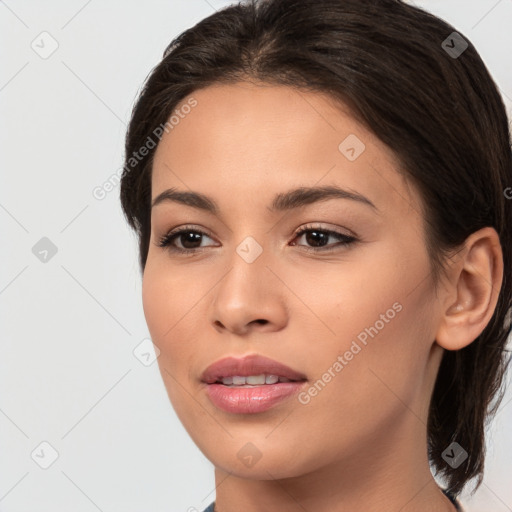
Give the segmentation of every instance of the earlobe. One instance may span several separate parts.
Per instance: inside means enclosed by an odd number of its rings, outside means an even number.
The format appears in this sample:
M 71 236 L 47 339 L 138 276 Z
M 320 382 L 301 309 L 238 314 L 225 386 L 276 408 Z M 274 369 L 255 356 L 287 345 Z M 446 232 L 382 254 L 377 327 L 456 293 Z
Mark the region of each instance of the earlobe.
M 503 256 L 498 234 L 493 227 L 485 227 L 470 235 L 465 242 L 465 249 L 460 252 L 461 256 L 453 266 L 450 272 L 450 280 L 444 295 L 444 302 L 440 322 L 436 336 L 436 341 L 439 345 L 447 350 L 458 350 L 468 345 L 476 339 L 483 331 L 492 317 L 496 306 L 503 279 Z

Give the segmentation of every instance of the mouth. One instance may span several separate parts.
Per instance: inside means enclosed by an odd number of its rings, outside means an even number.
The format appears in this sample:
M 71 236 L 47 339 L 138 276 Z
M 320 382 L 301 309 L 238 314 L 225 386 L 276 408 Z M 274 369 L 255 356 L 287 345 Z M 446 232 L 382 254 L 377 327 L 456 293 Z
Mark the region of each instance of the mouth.
M 242 358 L 231 357 L 227 357 L 217 361 L 209 366 L 201 375 L 202 382 L 209 384 L 222 384 L 226 386 L 253 386 L 274 385 L 278 383 L 298 382 L 307 380 L 304 374 L 284 364 L 269 358 L 255 354 L 251 354 Z
M 261 375 L 238 376 L 231 376 L 223 377 L 215 381 L 214 383 L 223 385 L 229 387 L 256 387 L 266 385 L 273 385 L 278 383 L 299 382 L 303 382 L 307 379 L 290 379 L 286 377 L 270 374 L 259 374 Z
M 291 404 L 290 398 L 300 392 L 307 380 L 305 375 L 279 362 L 256 354 L 252 354 L 243 358 L 227 357 L 212 364 L 204 371 L 201 377 L 202 382 L 206 384 L 205 391 L 211 402 L 219 409 L 232 414 L 249 414 L 262 413 L 284 402 Z

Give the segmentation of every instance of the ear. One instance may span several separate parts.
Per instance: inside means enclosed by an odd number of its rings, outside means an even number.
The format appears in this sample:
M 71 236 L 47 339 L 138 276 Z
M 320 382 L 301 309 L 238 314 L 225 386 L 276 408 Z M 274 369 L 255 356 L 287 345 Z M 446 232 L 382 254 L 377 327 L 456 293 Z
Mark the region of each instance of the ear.
M 493 227 L 485 227 L 469 235 L 465 242 L 463 250 L 457 253 L 456 259 L 452 260 L 448 283 L 445 294 L 443 294 L 441 316 L 436 337 L 437 344 L 448 350 L 458 350 L 470 344 L 482 333 L 493 315 L 498 300 L 503 278 L 503 256 L 498 234 Z

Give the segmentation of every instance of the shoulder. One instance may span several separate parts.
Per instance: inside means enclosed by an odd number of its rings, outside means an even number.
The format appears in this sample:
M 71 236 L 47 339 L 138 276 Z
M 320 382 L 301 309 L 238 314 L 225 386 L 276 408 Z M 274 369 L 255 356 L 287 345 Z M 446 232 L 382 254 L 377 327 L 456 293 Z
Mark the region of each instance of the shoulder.
M 211 503 L 203 512 L 214 512 L 215 501 Z

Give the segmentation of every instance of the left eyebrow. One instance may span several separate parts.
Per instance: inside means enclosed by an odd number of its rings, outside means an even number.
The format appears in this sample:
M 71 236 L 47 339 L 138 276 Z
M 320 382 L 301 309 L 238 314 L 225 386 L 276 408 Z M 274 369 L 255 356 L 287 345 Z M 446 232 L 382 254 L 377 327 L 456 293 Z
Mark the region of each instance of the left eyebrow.
M 317 202 L 333 199 L 346 199 L 358 202 L 371 207 L 377 213 L 378 209 L 371 200 L 355 191 L 351 191 L 332 185 L 333 186 L 311 187 L 301 187 L 282 193 L 276 195 L 269 209 L 271 212 L 280 211 L 285 211 L 305 206 Z
M 279 212 L 286 211 L 309 205 L 310 204 L 331 199 L 346 199 L 356 201 L 372 208 L 376 214 L 379 211 L 372 201 L 366 197 L 354 191 L 350 191 L 336 186 L 325 186 L 321 187 L 301 187 L 277 194 L 268 208 L 271 212 Z M 152 202 L 151 209 L 157 205 L 168 201 L 175 202 L 211 213 L 218 216 L 220 209 L 213 199 L 201 193 L 190 191 L 180 191 L 173 188 L 164 191 L 154 198 Z

